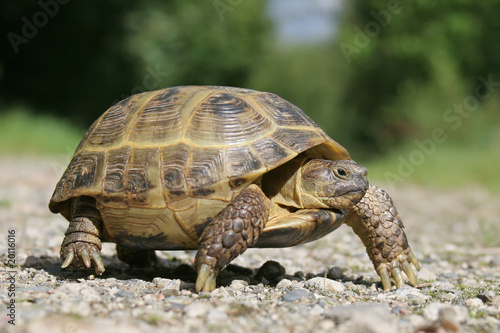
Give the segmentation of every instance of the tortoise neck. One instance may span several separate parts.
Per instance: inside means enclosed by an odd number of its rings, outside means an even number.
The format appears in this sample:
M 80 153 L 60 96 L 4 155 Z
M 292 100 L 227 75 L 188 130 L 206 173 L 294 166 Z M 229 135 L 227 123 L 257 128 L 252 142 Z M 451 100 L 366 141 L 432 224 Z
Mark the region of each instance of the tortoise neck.
M 262 189 L 268 198 L 274 203 L 282 206 L 293 207 L 298 209 L 311 208 L 328 208 L 325 204 L 321 202 L 316 198 L 304 192 L 302 185 L 302 174 L 301 170 L 304 163 L 311 159 L 306 156 L 299 155 L 299 156 L 279 167 L 265 174 L 262 180 Z

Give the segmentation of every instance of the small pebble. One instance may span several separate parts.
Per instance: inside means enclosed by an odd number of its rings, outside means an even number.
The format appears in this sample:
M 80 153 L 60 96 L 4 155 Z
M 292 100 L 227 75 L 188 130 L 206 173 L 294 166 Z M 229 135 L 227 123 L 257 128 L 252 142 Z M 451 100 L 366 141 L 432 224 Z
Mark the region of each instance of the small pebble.
M 480 293 L 480 294 L 476 296 L 484 303 L 487 304 L 492 302 L 496 295 L 494 291 L 491 290 Z
M 119 290 L 115 295 L 117 296 L 115 297 L 126 298 L 134 298 L 134 294 L 128 291 L 124 290 Z
M 449 280 L 457 279 L 459 278 L 458 274 L 454 272 L 447 272 L 445 273 L 441 273 L 439 277 L 446 280 L 451 279 Z
M 500 267 L 500 257 L 498 257 L 493 259 L 489 262 L 489 266 L 492 267 Z
M 44 284 L 48 280 L 47 276 L 40 274 L 36 274 L 33 279 L 33 282 L 38 285 Z
M 426 267 L 422 267 L 420 271 L 418 273 L 418 280 L 421 281 L 431 282 L 436 280 L 436 276 L 434 272 Z
M 305 289 L 295 289 L 283 295 L 283 300 L 286 302 L 293 302 L 302 300 L 303 298 L 307 298 L 309 294 L 309 291 Z
M 457 313 L 456 309 L 452 307 L 445 307 L 440 310 L 439 309 L 438 318 L 438 322 L 440 326 L 444 328 L 447 332 L 457 332 L 460 328 L 460 326 L 459 321 L 460 317 Z
M 344 272 L 342 268 L 336 266 L 332 266 L 327 272 L 327 276 L 326 277 L 333 280 L 337 280 L 341 279 L 344 275 Z
M 198 317 L 202 316 L 206 314 L 210 311 L 211 306 L 207 303 L 195 302 L 188 305 L 184 308 L 184 313 L 189 317 Z
M 477 298 L 473 298 L 471 299 L 467 299 L 464 304 L 465 306 L 470 307 L 480 307 L 484 306 L 484 302 L 481 299 Z
M 466 307 L 456 305 L 452 305 L 440 303 L 435 303 L 428 304 L 424 309 L 423 314 L 426 319 L 432 322 L 438 321 L 441 315 L 443 309 L 448 309 L 444 313 L 448 316 L 451 312 L 455 318 L 458 323 L 466 322 L 468 317 L 468 311 Z
M 154 281 L 153 282 L 157 288 L 159 288 L 163 290 L 167 289 L 171 290 L 175 290 L 179 291 L 181 287 L 182 282 L 178 279 L 171 280 L 169 279 L 156 278 L 152 280 Z
M 234 290 L 241 290 L 245 289 L 248 285 L 249 284 L 245 281 L 241 280 L 233 280 L 231 283 L 230 288 L 232 288 Z
M 276 289 L 279 290 L 285 290 L 291 288 L 292 284 L 292 281 L 287 279 L 283 279 L 276 285 Z
M 175 289 L 162 289 L 161 292 L 161 294 L 165 296 L 165 297 L 178 296 L 180 295 L 180 291 Z
M 340 292 L 345 291 L 345 288 L 343 284 L 337 281 L 336 281 L 329 279 L 320 277 L 316 277 L 309 280 L 305 281 L 304 286 L 307 288 L 311 289 L 315 289 L 322 292 Z
M 452 283 L 448 282 L 437 281 L 437 282 L 432 283 L 431 287 L 434 289 L 443 291 L 449 289 L 454 289 L 455 286 Z
M 279 263 L 273 260 L 269 260 L 262 265 L 259 269 L 256 275 L 256 279 L 263 282 L 264 279 L 272 283 L 278 283 L 283 275 L 284 275 L 286 271 L 284 267 Z

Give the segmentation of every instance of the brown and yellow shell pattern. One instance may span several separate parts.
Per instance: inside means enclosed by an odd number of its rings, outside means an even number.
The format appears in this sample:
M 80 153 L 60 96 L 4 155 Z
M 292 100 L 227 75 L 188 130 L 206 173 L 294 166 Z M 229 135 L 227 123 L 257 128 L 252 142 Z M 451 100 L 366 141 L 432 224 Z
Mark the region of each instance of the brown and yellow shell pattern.
M 196 240 L 208 217 L 216 215 L 240 191 L 249 184 L 259 182 L 263 174 L 285 163 L 301 153 L 332 160 L 349 159 L 349 153 L 326 134 L 300 109 L 276 95 L 247 89 L 211 86 L 184 86 L 137 94 L 109 108 L 88 130 L 58 184 L 49 205 L 51 211 L 60 213 L 70 220 L 70 199 L 79 196 L 95 196 L 105 226 L 104 235 L 106 240 L 132 244 L 138 239 L 151 239 L 145 247 L 159 249 L 196 248 Z M 169 234 L 167 244 L 161 236 Z M 151 241 L 156 236 L 158 241 Z

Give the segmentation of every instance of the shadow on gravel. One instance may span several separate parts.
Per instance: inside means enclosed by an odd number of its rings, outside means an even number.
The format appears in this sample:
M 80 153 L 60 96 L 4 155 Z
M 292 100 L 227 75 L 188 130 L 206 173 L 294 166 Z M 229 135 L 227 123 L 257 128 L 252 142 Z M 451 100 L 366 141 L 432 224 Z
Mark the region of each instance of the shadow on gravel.
M 317 277 L 322 277 L 343 282 L 351 282 L 357 285 L 371 286 L 374 281 L 365 281 L 362 277 L 355 279 L 351 279 L 343 274 L 343 270 L 336 266 L 319 273 L 305 273 L 301 271 L 296 272 L 292 275 L 286 273 L 285 268 L 276 261 L 270 260 L 263 264 L 260 268 L 252 269 L 232 264 L 228 265 L 219 275 L 217 279 L 217 287 L 228 286 L 235 280 L 241 280 L 246 282 L 250 285 L 257 285 L 261 283 L 265 285 L 274 287 L 283 279 L 294 281 L 305 281 Z M 105 279 L 110 278 L 121 280 L 137 279 L 151 282 L 155 278 L 178 279 L 185 283 L 181 289 L 193 289 L 197 274 L 193 265 L 186 264 L 176 260 L 169 261 L 160 259 L 157 265 L 146 267 L 135 267 L 121 262 L 114 256 L 110 257 L 102 256 L 106 269 L 99 278 Z M 93 279 L 94 269 L 77 270 L 73 269 L 62 269 L 59 258 L 46 256 L 35 256 L 29 255 L 22 267 L 26 268 L 33 268 L 43 270 L 61 280 L 66 280 L 70 281 L 82 279 Z M 377 283 L 377 287 L 381 287 L 381 283 Z

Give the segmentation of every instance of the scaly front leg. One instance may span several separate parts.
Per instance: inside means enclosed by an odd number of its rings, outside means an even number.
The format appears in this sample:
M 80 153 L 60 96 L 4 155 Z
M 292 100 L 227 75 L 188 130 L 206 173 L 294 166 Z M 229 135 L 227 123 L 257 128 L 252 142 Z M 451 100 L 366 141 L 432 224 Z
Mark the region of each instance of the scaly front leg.
M 212 291 L 216 286 L 216 278 L 219 272 L 230 262 L 245 251 L 249 247 L 253 246 L 262 232 L 269 216 L 270 204 L 269 200 L 258 186 L 251 185 L 240 192 L 240 194 L 220 212 L 206 228 L 199 239 L 199 249 L 196 255 L 195 262 L 195 266 L 198 273 L 196 284 L 196 291 Z
M 346 218 L 346 224 L 352 227 L 355 233 L 360 237 L 377 272 L 381 278 L 384 290 L 391 289 L 390 275 L 392 275 L 398 287 L 402 286 L 404 282 L 402 271 L 407 275 L 411 284 L 416 286 L 417 280 L 414 271 L 410 264 L 412 262 L 416 269 L 420 271 L 420 265 L 409 245 L 405 234 L 403 230 L 404 226 L 390 197 L 384 190 L 371 185 L 365 195 L 357 205 L 349 212 Z

